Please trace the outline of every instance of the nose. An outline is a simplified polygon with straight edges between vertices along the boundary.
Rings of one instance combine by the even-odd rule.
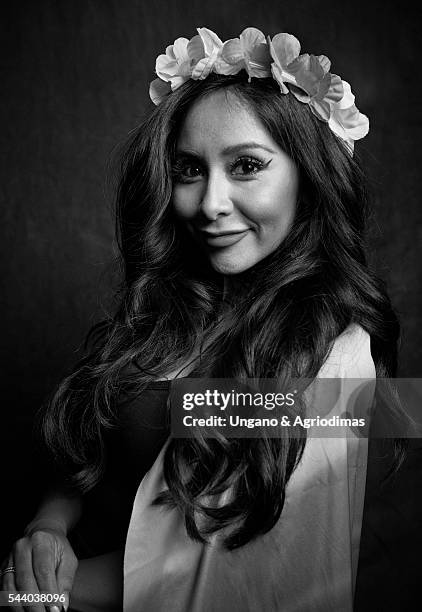
[[[207,219],[214,221],[221,215],[227,215],[231,213],[233,206],[230,195],[230,187],[229,182],[225,176],[217,172],[210,172],[202,194],[200,205],[200,210]]]

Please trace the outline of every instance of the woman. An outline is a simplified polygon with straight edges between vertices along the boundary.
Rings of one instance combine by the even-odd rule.
[[[157,79],[151,84],[150,97],[159,106],[133,136],[122,162],[117,212],[125,279],[121,305],[113,319],[96,328],[88,354],[53,396],[43,424],[45,438],[58,466],[57,483],[2,569],[4,590],[72,592],[72,607],[82,610],[121,608],[124,536],[125,610],[352,610],[366,467],[366,443],[360,438],[304,439],[287,430],[283,437],[169,439],[166,404],[171,379],[183,376],[217,378],[275,378],[287,385],[295,378],[369,378],[394,375],[399,326],[383,288],[366,266],[364,232],[368,201],[364,179],[353,153],[353,142],[368,133],[368,119],[357,110],[349,84],[331,73],[327,57],[302,55],[296,38],[282,33],[268,40],[254,27],[224,44],[213,32],[202,27],[192,40],[179,39],[156,60]],[[82,495],[112,478],[119,516],[118,551],[81,562],[74,581],[77,561],[66,535],[79,518]],[[344,411],[348,395],[340,394],[332,414]]]

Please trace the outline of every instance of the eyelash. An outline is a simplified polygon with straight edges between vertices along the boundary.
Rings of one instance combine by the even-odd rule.
[[[249,164],[255,167],[251,172],[234,175],[237,176],[250,176],[256,174],[267,167],[271,160],[266,163],[256,158],[249,156],[241,156],[229,165],[230,173],[238,166],[242,164]],[[188,168],[201,169],[201,164],[197,162],[189,162],[177,161],[174,165],[172,171],[173,179],[180,183],[189,183],[194,181],[199,175],[197,175],[190,177],[183,176],[183,172]]]

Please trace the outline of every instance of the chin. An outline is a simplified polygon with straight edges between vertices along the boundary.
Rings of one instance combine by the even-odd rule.
[[[253,261],[237,260],[233,258],[227,257],[216,257],[210,256],[210,263],[214,270],[218,273],[224,275],[234,275],[239,274],[247,270],[253,266],[257,262]]]

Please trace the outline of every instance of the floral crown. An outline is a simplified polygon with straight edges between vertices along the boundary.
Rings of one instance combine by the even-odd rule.
[[[279,85],[282,94],[292,93],[300,102],[308,104],[311,110],[318,119],[326,123],[334,133],[348,143],[352,151],[355,140],[363,138],[369,132],[369,120],[354,104],[355,98],[348,83],[335,74],[330,73],[331,61],[324,55],[300,54],[300,43],[293,35],[285,33],[276,34],[273,38],[267,37],[258,29],[250,27],[245,29],[238,38],[230,39],[223,43],[215,33],[206,28],[197,28],[198,34],[189,40],[182,37],[175,40],[173,45],[168,46],[165,53],[157,56],[155,69],[158,78],[151,82],[149,92],[152,101],[157,105],[170,93],[178,88],[189,79],[204,80],[212,72],[222,75],[236,74],[242,70],[247,72],[249,79],[273,77]]]

